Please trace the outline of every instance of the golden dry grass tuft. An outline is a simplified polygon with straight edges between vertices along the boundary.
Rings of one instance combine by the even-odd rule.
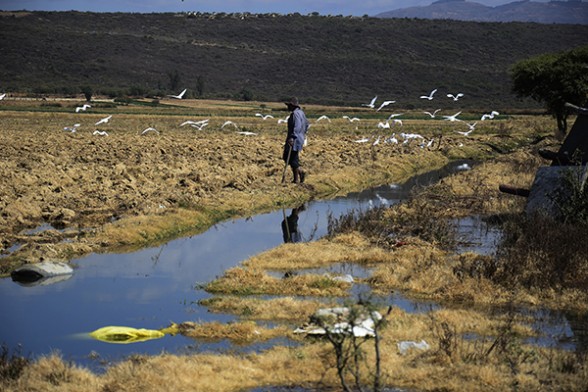
[[[313,274],[289,276],[282,278],[278,278],[267,275],[264,271],[257,269],[235,267],[225,271],[223,276],[214,280],[206,285],[205,288],[208,292],[239,295],[255,295],[259,294],[282,295],[323,296],[347,296],[351,284],[346,282],[338,281],[326,275],[317,275]]]
[[[360,233],[345,233],[330,241],[324,239],[307,243],[293,243],[282,244],[277,247],[261,253],[246,260],[243,265],[249,267],[261,269],[284,271],[295,269],[306,269],[322,267],[338,263],[346,263],[369,264],[387,262],[390,258],[389,253],[380,248],[374,247]]]
[[[254,322],[248,320],[244,322],[237,322],[224,324],[219,322],[203,323],[185,322],[178,325],[178,329],[181,334],[188,337],[201,340],[210,341],[229,340],[236,344],[249,344],[259,341],[264,341],[278,337],[291,336],[291,331],[285,326],[269,329],[259,326]]]
[[[284,320],[304,322],[321,306],[326,306],[318,301],[297,299],[293,297],[287,297],[264,299],[234,296],[215,296],[199,301],[199,304],[207,307],[210,311],[222,313],[229,313],[237,315],[241,318],[260,320]]]

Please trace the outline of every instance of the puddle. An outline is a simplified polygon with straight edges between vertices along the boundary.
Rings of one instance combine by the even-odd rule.
[[[474,252],[483,255],[494,255],[497,246],[502,237],[502,233],[501,229],[485,222],[481,216],[471,216],[469,217],[454,219],[452,224],[457,228],[458,242],[457,253]]]
[[[235,316],[210,312],[198,302],[211,296],[199,288],[199,284],[211,281],[249,257],[275,247],[284,242],[283,218],[291,214],[291,208],[220,223],[201,234],[171,241],[162,246],[123,254],[93,254],[71,261],[75,272],[70,278],[54,284],[23,287],[7,279],[0,279],[0,308],[3,318],[0,328],[1,343],[12,349],[22,344],[22,355],[45,355],[57,350],[67,360],[100,372],[103,361],[115,361],[133,354],[157,355],[163,352],[174,353],[210,351],[261,349],[274,343],[267,342],[239,348],[228,342],[202,342],[177,335],[126,345],[110,344],[89,338],[88,333],[102,327],[112,325],[151,329],[159,329],[169,326],[171,322],[227,322],[235,320]],[[309,202],[298,216],[297,227],[302,241],[317,239],[327,234],[328,217],[339,217],[352,211],[365,210],[373,206],[397,203],[408,198],[413,187],[430,184],[451,173],[463,162],[456,162],[449,167],[418,176],[401,185],[385,185],[331,200]],[[398,293],[393,293],[382,299],[388,305],[398,306],[409,312],[427,312],[439,305],[409,300]],[[359,276],[369,273],[356,266],[340,265],[328,271]],[[356,284],[353,290],[354,297],[370,289],[365,285]],[[484,242],[481,236],[474,239],[464,238],[464,243]]]

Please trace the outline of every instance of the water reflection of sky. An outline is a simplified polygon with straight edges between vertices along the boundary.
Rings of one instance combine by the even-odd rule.
[[[127,345],[115,345],[91,339],[86,334],[103,326],[116,325],[140,328],[159,329],[167,326],[172,322],[194,321],[199,322],[219,321],[224,322],[234,319],[231,315],[210,313],[197,302],[210,295],[198,288],[198,284],[208,282],[221,275],[225,270],[258,253],[277,246],[283,242],[281,222],[292,210],[288,209],[259,215],[246,219],[229,220],[216,225],[204,233],[171,241],[160,247],[122,254],[94,254],[72,261],[75,270],[72,277],[54,284],[25,287],[6,279],[0,279],[0,309],[3,321],[0,325],[0,340],[11,350],[22,344],[22,354],[38,355],[58,351],[68,360],[95,368],[96,363],[86,358],[92,353],[98,353],[101,359],[118,359],[134,353],[153,354],[164,352],[178,353],[193,350],[222,350],[231,346],[226,342],[216,343],[199,342],[180,336],[173,336]],[[304,239],[319,238],[327,233],[327,216],[337,217],[353,210],[364,210],[377,205],[394,203],[407,198],[412,186],[433,182],[446,173],[435,172],[416,178],[402,186],[384,186],[328,201],[311,201],[300,214],[298,227]],[[434,304],[420,304],[392,293],[386,302],[410,311],[428,311]],[[354,294],[366,291],[365,285],[354,288]]]

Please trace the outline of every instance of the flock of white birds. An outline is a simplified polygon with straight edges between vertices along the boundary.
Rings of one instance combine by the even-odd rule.
[[[428,140],[420,134],[399,132],[397,136],[395,132],[388,136],[374,135],[355,140],[356,143],[367,143],[371,141],[373,146],[380,143],[407,144],[414,140],[418,141],[420,147],[431,147],[434,142],[433,138]],[[401,128],[403,124],[401,117],[404,113],[392,113],[384,120],[377,123],[378,130]],[[462,123],[467,126],[468,130],[454,130],[455,133],[468,137],[475,129],[477,122],[467,123],[457,117],[463,112],[459,111],[455,114],[440,116],[445,121]],[[385,100],[377,106],[378,96],[374,96],[370,102],[360,105],[373,109],[377,112],[390,105],[395,104],[396,100]],[[180,123],[179,127],[189,126],[200,131],[209,126],[209,119],[195,121],[189,120]],[[253,136],[257,133],[242,130],[236,122],[228,120],[221,125],[220,129],[232,128],[239,134],[247,136]],[[426,95],[422,95],[418,98],[429,101],[433,101],[439,89],[434,89]],[[447,93],[446,97],[456,102],[466,96],[460,92],[455,94]],[[499,114],[496,110],[481,116],[480,121],[493,119]],[[161,133],[154,127],[148,127],[137,133],[142,136],[150,133]],[[70,126],[63,127],[64,131],[75,133],[81,126],[80,122]],[[86,103],[75,108],[76,113],[85,112],[93,107]],[[272,114],[255,113],[255,117],[259,117],[264,121],[275,118]],[[106,124],[112,119],[113,114],[96,121],[95,126]],[[178,95],[166,95],[172,99],[184,99],[187,89],[183,89]],[[360,118],[345,115],[341,117],[350,123],[361,122]],[[325,122],[331,123],[331,119],[325,114],[316,119],[314,123]],[[432,119],[436,118],[441,109],[437,109],[431,112],[422,111]],[[107,131],[96,129],[92,134],[98,136],[108,136]],[[286,124],[289,117],[277,119],[277,124]],[[1,101],[7,94],[0,94]]]
[[[477,122],[467,123],[457,117],[463,112],[460,111],[451,115],[443,115],[442,119],[446,121],[463,123],[468,127],[468,131],[454,130],[454,132],[466,137],[470,135],[475,129]],[[431,147],[434,142],[433,138],[427,141],[422,135],[417,134],[399,133],[399,136],[403,144],[407,144],[414,140],[420,140],[420,147]],[[402,127],[403,123],[401,119],[394,117],[399,117],[403,114],[393,113],[384,121],[378,123],[378,129],[391,129],[395,127]],[[377,107],[378,96],[374,96],[369,103],[361,104],[364,106],[373,109],[378,112],[383,108],[397,102],[393,100],[385,100]],[[378,145],[382,140],[382,136],[374,136],[370,137],[365,137],[355,140],[356,143],[366,143],[372,140],[372,145]],[[433,89],[426,95],[422,95],[418,98],[429,101],[433,101],[439,89]],[[451,99],[454,103],[458,101],[466,95],[460,92],[455,94],[447,92],[446,97]],[[383,142],[396,144],[400,143],[395,132],[392,135],[384,138]],[[480,121],[491,119],[500,114],[496,110],[481,116]],[[437,109],[432,112],[426,111],[422,112],[427,115],[432,119],[436,118],[441,109]],[[350,122],[361,121],[358,117],[351,118],[348,116],[342,116]]]

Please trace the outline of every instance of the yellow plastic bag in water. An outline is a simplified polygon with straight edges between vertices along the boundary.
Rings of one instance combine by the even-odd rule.
[[[98,340],[111,343],[125,344],[130,343],[140,342],[163,337],[165,333],[159,330],[139,329],[122,326],[108,326],[96,330],[90,333],[90,336]]]

